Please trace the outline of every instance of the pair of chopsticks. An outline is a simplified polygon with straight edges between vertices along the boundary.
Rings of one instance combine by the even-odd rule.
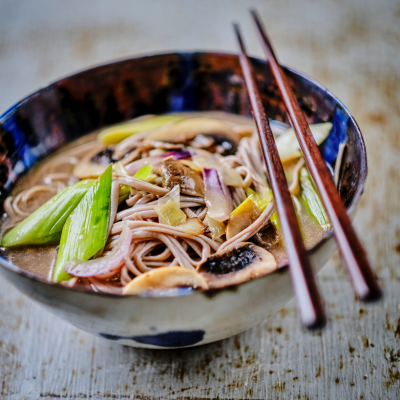
[[[285,105],[292,126],[295,132],[309,172],[312,177],[324,205],[332,226],[335,238],[351,279],[353,287],[358,298],[362,300],[372,300],[380,298],[382,293],[363,248],[354,229],[327,167],[305,118],[293,93],[284,72],[278,62],[270,41],[256,11],[251,12],[269,61],[269,65]],[[239,28],[236,23],[234,27],[237,37],[240,50],[239,58],[258,131],[260,143],[262,149],[284,239],[289,258],[291,278],[302,322],[305,327],[312,329],[323,327],[327,321],[324,309],[315,280],[308,253],[303,242],[299,226],[274,138],[261,99],[251,64],[246,52]]]

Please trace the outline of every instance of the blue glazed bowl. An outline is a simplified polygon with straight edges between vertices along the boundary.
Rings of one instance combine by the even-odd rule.
[[[95,130],[142,115],[184,111],[220,111],[251,116],[250,107],[238,60],[235,55],[210,53],[173,53],[130,59],[90,69],[60,80],[20,101],[0,117],[0,193],[2,202],[12,188],[15,181],[38,161],[71,141]],[[89,292],[46,282],[21,269],[0,257],[0,272],[21,291],[61,318],[90,333],[131,346],[155,348],[173,348],[199,345],[219,340],[241,332],[261,322],[284,306],[293,297],[287,265],[271,274],[237,286],[209,292],[181,290],[168,297],[119,296]],[[339,192],[349,212],[353,215],[363,190],[367,173],[366,151],[360,130],[344,105],[329,91],[313,80],[291,69],[285,69],[296,95],[309,123],[332,120],[335,111],[340,110],[348,119],[348,146],[341,169]],[[287,122],[286,112],[265,61],[252,59],[267,114],[270,118]],[[335,250],[332,234],[328,234],[310,253],[315,271],[320,270]]]

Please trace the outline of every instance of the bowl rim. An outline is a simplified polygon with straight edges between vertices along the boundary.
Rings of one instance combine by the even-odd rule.
[[[283,69],[307,81],[318,88],[332,98],[348,116],[355,129],[355,133],[360,137],[360,144],[361,160],[359,174],[359,182],[357,186],[352,199],[346,210],[348,214],[352,212],[357,205],[364,191],[368,172],[367,154],[364,139],[360,128],[355,119],[349,110],[339,98],[318,81],[304,73],[295,69],[282,65]],[[228,53],[204,51],[174,51],[172,52],[163,52],[144,54],[133,57],[118,59],[101,64],[95,65],[86,69],[79,70],[71,75],[64,76],[33,92],[15,103],[0,115],[0,123],[8,114],[31,98],[52,86],[65,80],[81,74],[91,72],[109,66],[120,63],[149,58],[173,55],[191,56],[198,55],[207,55],[225,57],[239,56],[234,53]],[[148,298],[152,299],[159,298],[167,297],[148,293],[144,295],[126,295],[113,293],[97,292],[81,287],[71,287],[46,280],[28,271],[26,271],[9,261],[1,257],[0,260],[0,266],[5,268],[16,274],[47,285],[61,289],[65,289],[97,296],[116,298]],[[202,294],[209,297],[212,292],[222,293],[227,291],[232,292],[236,287],[243,286],[250,283],[255,280],[264,279],[273,274],[285,272],[289,267],[289,263],[268,274],[236,285],[229,286],[219,289],[213,289],[205,291],[195,289],[186,293],[168,296],[170,298]],[[321,247],[333,236],[333,231],[331,228],[321,240],[308,251],[311,255]],[[269,61],[261,58],[255,57],[249,57],[251,61],[262,62],[267,68]]]

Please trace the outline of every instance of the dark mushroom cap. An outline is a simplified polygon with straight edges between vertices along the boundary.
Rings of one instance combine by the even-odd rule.
[[[274,271],[278,266],[273,255],[266,250],[249,242],[245,242],[226,249],[223,253],[210,256],[199,268],[199,272],[204,277],[211,288],[219,288],[242,283],[254,278],[262,276]]]
[[[204,183],[199,174],[179,161],[172,160],[168,160],[160,163],[155,166],[154,171],[157,174],[163,177],[163,187],[171,189],[177,185],[180,185],[180,191],[185,194],[204,197]]]

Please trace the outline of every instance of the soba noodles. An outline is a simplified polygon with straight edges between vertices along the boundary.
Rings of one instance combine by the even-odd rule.
[[[183,287],[207,290],[237,284],[269,273],[288,262],[253,120],[221,113],[208,114],[195,113],[141,117],[129,123],[108,128],[95,137],[90,135],[72,144],[65,150],[47,159],[17,184],[13,193],[4,202],[2,254],[17,265],[47,279],[72,287],[81,286],[100,292],[132,294]],[[325,212],[306,169],[293,132],[284,124],[271,121],[306,245],[309,249],[320,241],[330,228]],[[326,123],[310,126],[317,142],[321,143],[328,137],[332,124]]]

